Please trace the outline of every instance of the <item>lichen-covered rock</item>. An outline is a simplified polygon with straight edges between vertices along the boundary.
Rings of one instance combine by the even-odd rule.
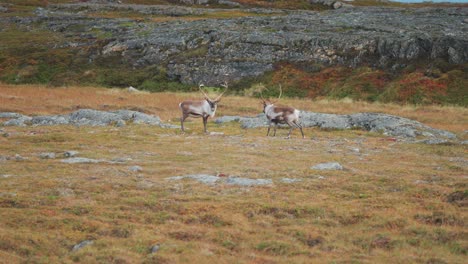
[[[311,169],[318,170],[343,170],[343,166],[340,164],[336,162],[330,162],[326,163],[323,163],[317,164],[311,167]]]
[[[468,62],[468,41],[466,37],[468,9],[444,7],[415,9],[375,7],[350,7],[322,12],[258,8],[240,10],[253,15],[223,19],[175,20],[156,22],[150,20],[138,21],[122,18],[92,18],[89,14],[108,11],[127,12],[178,17],[203,15],[229,10],[182,6],[75,3],[50,5],[37,12],[36,17],[16,17],[7,21],[27,26],[39,25],[41,29],[56,32],[65,32],[70,37],[65,46],[89,49],[90,54],[84,52],[88,58],[115,56],[135,67],[158,65],[166,69],[168,78],[192,85],[201,81],[212,86],[224,80],[232,81],[263,74],[272,70],[274,65],[280,62],[335,64],[354,66],[362,64],[390,69],[422,60],[439,60],[455,64],[462,64]],[[323,2],[332,7],[337,8],[347,4],[332,0],[310,0]],[[104,46],[97,45],[97,39],[109,36],[104,42]],[[270,14],[267,16],[260,16],[256,14]]]
[[[8,121],[3,122],[3,125],[6,126],[26,126],[30,124],[32,119],[33,118],[26,116],[20,116],[20,117],[8,120]]]
[[[76,251],[89,245],[92,245],[94,242],[91,240],[85,240],[73,246],[72,251]]]
[[[455,134],[447,131],[432,128],[417,121],[401,117],[379,113],[359,113],[348,115],[327,114],[302,111],[300,115],[301,124],[305,127],[317,127],[325,129],[345,129],[360,128],[366,131],[383,133],[385,135],[401,137],[407,139],[413,139],[420,137],[435,140],[446,140],[456,140]],[[269,124],[263,113],[254,117],[225,116],[215,120],[216,123],[222,123],[234,121],[240,122],[243,128],[267,127]]]
[[[226,184],[230,185],[247,186],[255,186],[268,185],[272,185],[273,183],[271,179],[254,179],[238,177],[230,177],[226,180]]]
[[[142,113],[141,112],[126,110],[120,110],[112,112],[102,111],[90,109],[81,109],[69,114],[63,115],[40,116],[30,117],[25,116],[14,113],[0,113],[5,118],[13,118],[3,123],[4,126],[24,126],[28,125],[41,126],[62,125],[91,126],[101,126],[114,125],[118,127],[125,126],[127,121],[128,121],[138,124],[145,124],[159,126],[167,128],[179,128],[176,126],[162,123],[159,117]]]

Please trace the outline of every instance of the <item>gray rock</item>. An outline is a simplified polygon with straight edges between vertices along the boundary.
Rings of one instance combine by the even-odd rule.
[[[94,242],[91,240],[85,240],[73,246],[72,251],[77,251],[89,245],[92,245]]]
[[[343,169],[342,165],[336,162],[329,162],[327,163],[322,163],[312,166],[311,169],[318,170],[343,170]]]
[[[241,7],[241,4],[237,2],[226,0],[218,0],[218,4],[221,4],[233,7]]]
[[[153,245],[150,250],[151,253],[153,254],[157,252],[157,250],[158,252],[160,248],[160,244],[155,244],[157,245]]]
[[[63,163],[71,164],[86,163],[97,163],[104,162],[101,160],[92,159],[80,157],[71,157],[73,158],[63,159],[60,161]]]
[[[176,181],[184,179],[192,179],[204,184],[211,185],[218,183],[224,183],[228,185],[248,186],[252,186],[269,185],[273,184],[272,180],[268,179],[253,179],[237,177],[230,177],[226,178],[212,175],[204,174],[195,174],[193,175],[177,176],[166,178],[166,180]]]
[[[411,9],[377,7],[341,8],[325,12],[261,9],[243,9],[253,15],[223,19],[177,20],[158,23],[118,18],[90,18],[89,13],[112,11],[121,11],[139,13],[146,15],[186,16],[203,15],[221,11],[220,9],[194,8],[182,6],[75,3],[67,4],[49,5],[44,9],[49,12],[38,11],[38,17],[18,17],[8,20],[19,25],[33,26],[70,37],[68,42],[55,48],[78,47],[91,52],[82,52],[85,58],[94,59],[109,56],[116,56],[135,68],[157,65],[166,69],[169,78],[188,84],[195,84],[202,80],[208,85],[219,84],[220,80],[234,81],[263,74],[272,70],[277,63],[285,61],[295,63],[356,66],[367,65],[390,69],[424,60],[430,61],[439,60],[453,64],[467,63],[468,59],[468,42],[466,35],[468,24],[463,22],[468,14],[468,9],[444,7]],[[332,7],[342,7],[346,5],[340,1],[312,0],[325,2]],[[98,45],[96,39],[107,35],[104,48]],[[258,16],[257,14],[273,14],[268,16]],[[88,29],[99,29],[94,32]]]
[[[119,163],[117,164],[125,163],[133,160],[131,159],[133,158],[128,158],[129,157],[125,158],[114,158],[108,163]]]
[[[189,179],[193,179],[201,183],[210,185],[215,184],[219,179],[220,181],[220,177],[212,175],[204,174],[195,174],[193,175],[177,176],[166,178],[168,180],[176,180]]]
[[[12,119],[22,117],[23,115],[18,113],[10,112],[0,112],[0,118],[8,118]]]
[[[114,124],[118,121],[123,119],[119,115],[114,113],[101,111],[90,109],[81,109],[70,114],[69,113],[70,122],[76,125],[81,126],[85,125],[94,126],[102,126]]]
[[[134,93],[139,92],[139,90],[131,86],[130,85],[127,89],[128,92]]]
[[[220,136],[224,135],[224,132],[209,132],[209,135],[212,136]]]
[[[255,186],[268,185],[272,185],[273,183],[271,179],[253,179],[237,177],[230,177],[226,180],[226,184],[230,185],[249,186]]]
[[[26,126],[31,123],[32,118],[27,116],[20,116],[20,117],[3,122],[3,125],[6,126]]]
[[[428,139],[441,140],[456,140],[455,134],[447,131],[432,128],[417,121],[401,117],[378,113],[360,113],[348,115],[325,114],[321,113],[307,112],[302,111],[300,115],[301,122],[304,127],[317,127],[325,129],[347,129],[360,128],[372,132],[379,132],[385,135],[402,137],[408,139],[413,139],[417,137],[423,137]],[[244,129],[245,128],[268,127],[268,122],[265,116],[262,114],[254,117],[225,116],[214,121],[217,123],[221,123],[233,121],[239,121]]]
[[[14,114],[4,114],[6,116],[15,118],[2,123],[6,126],[25,126],[30,124],[37,126],[65,125],[69,124],[79,126],[101,126],[114,125],[118,127],[126,126],[126,122],[132,122],[138,124],[143,124],[154,125],[169,128],[178,128],[178,126],[162,123],[159,117],[150,115],[135,111],[125,110],[120,110],[112,112],[101,111],[90,109],[81,109],[66,115],[62,115],[42,116],[30,117]]]
[[[314,4],[318,4],[326,6],[334,9],[338,9],[344,7],[351,7],[352,5],[344,3],[339,1],[333,0],[309,0],[309,3]]]
[[[77,151],[66,151],[65,153],[64,151],[64,155],[63,153],[64,157],[70,158],[68,157],[74,157],[80,153]]]
[[[16,161],[21,161],[25,160],[25,158],[18,154],[14,154],[16,155],[14,157]]]
[[[56,155],[55,153],[51,152],[44,152],[46,153],[40,153],[39,156],[41,159],[55,159]]]
[[[132,166],[128,168],[130,170],[128,171],[135,172],[139,172],[143,171],[143,168],[140,166]]]
[[[70,123],[70,120],[68,116],[60,115],[56,115],[58,116],[37,116],[32,118],[31,123],[32,125],[41,126],[60,125],[66,125]]]
[[[295,183],[303,181],[301,180],[303,179],[289,178],[283,178],[282,177],[281,182],[286,183]]]

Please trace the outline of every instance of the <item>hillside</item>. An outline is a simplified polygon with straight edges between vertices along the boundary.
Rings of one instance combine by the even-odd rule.
[[[216,85],[225,80],[231,81],[232,93],[248,94],[262,87],[272,87],[282,83],[286,96],[316,98],[351,98],[357,100],[423,104],[455,104],[466,106],[468,102],[467,87],[467,74],[468,44],[464,33],[468,30],[466,5],[409,5],[382,3],[372,6],[369,1],[355,1],[354,6],[345,6],[337,9],[307,1],[214,1],[206,2],[188,1],[10,1],[3,4],[0,10],[0,20],[3,26],[0,30],[0,80],[7,83],[41,83],[53,86],[74,85],[97,85],[111,87],[133,87],[153,91],[190,91],[200,81],[210,85]]]

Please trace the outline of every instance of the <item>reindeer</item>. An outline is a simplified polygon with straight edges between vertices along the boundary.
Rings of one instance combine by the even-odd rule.
[[[179,108],[180,108],[182,112],[181,123],[181,130],[185,133],[184,126],[184,122],[187,117],[197,117],[195,118],[201,117],[203,118],[204,130],[205,133],[208,133],[207,128],[207,123],[208,117],[213,118],[217,109],[217,105],[223,95],[227,91],[228,87],[227,81],[222,85],[225,89],[217,98],[213,100],[209,98],[209,97],[201,88],[205,86],[201,83],[199,83],[199,89],[204,96],[206,100],[198,101],[184,101],[179,104]]]
[[[290,128],[287,138],[289,139],[292,131],[294,127],[299,128],[302,134],[302,137],[305,138],[302,128],[301,124],[299,122],[299,115],[300,111],[294,108],[290,107],[279,107],[274,105],[275,102],[270,101],[264,99],[262,93],[260,93],[262,99],[263,107],[263,111],[269,121],[269,125],[267,133],[267,136],[269,136],[271,126],[274,124],[274,132],[273,136],[277,135],[276,134],[276,129],[279,124],[288,124]],[[282,90],[281,85],[279,86],[280,92],[278,99],[279,100],[282,94]]]

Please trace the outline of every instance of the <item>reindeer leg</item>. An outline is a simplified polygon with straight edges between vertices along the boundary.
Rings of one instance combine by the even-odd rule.
[[[297,126],[300,130],[302,135],[302,138],[305,138],[303,131],[302,126],[301,124],[297,123],[297,121],[292,122],[296,125],[296,128]]]
[[[183,114],[181,118],[181,128],[182,132],[185,132],[184,127],[184,123],[185,119],[189,116],[185,114]]]
[[[272,123],[271,121],[269,124],[269,125],[267,133],[267,136],[269,136],[270,130]]]
[[[273,136],[276,136],[276,132],[278,125],[278,123],[276,123],[274,127],[274,132]]]
[[[203,116],[204,131],[206,133],[208,133],[207,128],[207,122],[208,116]]]
[[[291,122],[288,121],[287,123],[290,127],[289,133],[288,134],[286,138],[289,139],[290,137],[290,135],[295,125],[295,123]]]

